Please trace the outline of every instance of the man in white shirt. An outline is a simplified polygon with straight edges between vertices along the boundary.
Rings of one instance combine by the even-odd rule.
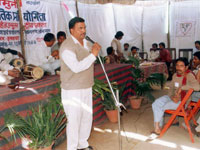
[[[158,44],[157,43],[153,43],[152,46],[152,48],[150,50],[149,60],[151,61],[155,61],[159,56]]]
[[[55,51],[59,51],[60,47],[62,43],[66,38],[66,33],[62,31],[59,31],[57,34],[57,41],[59,41],[55,44],[54,45],[51,49],[51,53]]]
[[[200,41],[195,41],[195,48],[193,48],[193,54],[198,51],[200,51]]]
[[[115,35],[115,38],[112,40],[111,45],[112,46],[114,50],[116,55],[122,58],[123,58],[122,46],[121,45],[120,40],[123,38],[124,34],[122,31],[118,31]]]
[[[9,84],[11,79],[16,78],[14,77],[19,77],[20,73],[20,71],[9,64],[10,62],[15,56],[14,56],[10,53],[6,53],[4,54],[0,52],[0,85],[2,85]]]
[[[59,59],[55,58],[52,56],[51,55],[51,48],[55,42],[55,38],[54,34],[50,33],[46,33],[44,37],[44,40],[40,42],[32,53],[32,61],[28,63],[38,66],[39,66],[45,71],[51,73],[51,75],[55,75],[55,70],[60,67],[60,63]]]
[[[61,70],[60,74],[61,80],[61,96],[63,105],[68,121],[66,135],[67,133],[67,150],[90,150],[94,149],[88,144],[88,139],[90,135],[92,124],[92,110],[93,112],[92,103],[92,88],[94,81],[94,69],[93,64],[101,48],[101,47],[97,42],[91,47],[85,39],[86,31],[86,27],[83,19],[79,17],[74,17],[76,18],[71,19],[69,23],[69,28],[71,36],[68,37],[62,44],[60,48],[60,52]]]
[[[129,57],[131,52],[129,50],[129,45],[130,44],[126,43],[124,45],[124,50],[123,54],[125,59],[128,60],[128,56]]]

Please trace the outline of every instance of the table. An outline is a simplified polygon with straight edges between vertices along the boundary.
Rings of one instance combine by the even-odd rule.
[[[166,76],[168,76],[168,72],[166,64],[163,62],[152,62],[151,65],[142,66],[138,67],[143,71],[144,75],[145,78],[149,77],[152,73],[162,73]]]
[[[52,94],[56,94],[58,91],[56,84],[59,80],[59,76],[46,76],[41,80],[40,80],[27,84],[20,84],[20,89],[16,91],[7,87],[8,86],[0,86],[0,112],[1,110],[0,117],[0,126],[4,125],[4,121],[3,116],[7,113],[14,111],[19,113],[22,116],[26,116],[29,111],[29,108],[32,107],[36,106],[42,103],[45,103],[47,98]],[[0,140],[0,150],[10,150],[10,149],[15,147],[15,149],[22,149],[20,145],[13,142],[14,143],[8,143],[11,145],[6,144],[5,141]],[[7,138],[10,135],[8,131],[4,133]],[[16,143],[20,143],[20,139],[18,138]]]

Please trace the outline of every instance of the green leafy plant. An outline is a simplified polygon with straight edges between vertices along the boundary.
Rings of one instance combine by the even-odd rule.
[[[132,82],[134,86],[134,90],[136,94],[137,97],[143,96],[148,98],[149,100],[154,101],[155,99],[153,95],[151,93],[152,89],[151,85],[161,85],[162,88],[163,86],[166,81],[165,76],[163,74],[159,73],[154,73],[152,74],[147,78],[145,80],[144,75],[142,71],[139,67],[135,67],[137,68],[132,68],[131,72],[134,79]]]
[[[124,61],[120,63],[133,64],[135,68],[138,68],[140,63],[140,60],[132,56],[130,56],[129,55],[128,60],[121,60]]]
[[[99,56],[99,57],[101,60],[104,65],[106,61],[106,57]],[[95,62],[95,64],[100,64],[100,62],[98,58]]]
[[[154,73],[150,75],[146,80],[150,85],[160,85],[161,87],[162,89],[165,83],[166,83],[166,79],[164,75],[161,73]]]
[[[100,102],[104,107],[107,110],[113,110],[117,109],[115,103],[115,102],[110,89],[108,83],[105,82],[101,80],[95,79],[95,80],[94,84],[95,83],[93,87],[93,93],[97,95],[100,94],[102,99]],[[119,90],[119,96],[121,99],[125,86],[125,84],[122,84],[120,87],[116,82],[112,82],[111,85],[112,86],[114,91]]]
[[[54,104],[56,103],[52,101],[44,105],[40,105],[36,108],[31,108],[31,113],[26,115],[28,116],[25,118],[22,117],[16,113],[8,114],[6,114],[5,119],[5,124],[6,126],[9,130],[13,138],[16,140],[16,135],[27,138],[31,140],[31,142],[28,146],[33,149],[44,148],[49,146],[52,145],[58,136],[64,129],[66,126],[67,120],[65,115],[63,112],[62,106]]]

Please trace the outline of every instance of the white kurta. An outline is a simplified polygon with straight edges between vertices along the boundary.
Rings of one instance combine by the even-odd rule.
[[[87,141],[89,137],[91,131],[92,123],[92,109],[93,111],[92,104],[92,86],[91,88],[85,89],[73,90],[69,90],[61,89],[61,94],[63,106],[68,120],[67,129],[67,150],[73,150],[82,149],[88,147],[89,145]],[[64,61],[64,62],[74,73],[78,73],[87,69],[93,64],[96,59],[96,57],[92,54],[85,58],[81,61],[78,61],[75,54],[72,52],[66,49],[66,51],[65,49],[61,55],[61,56]],[[81,44],[72,36],[73,41],[77,44]],[[84,40],[84,48],[88,49],[89,50],[86,46],[86,40]]]
[[[44,41],[42,41],[42,42],[38,44],[36,48],[32,51],[32,54],[31,52],[32,59],[27,62],[30,64],[32,64],[36,66],[40,66],[44,71],[51,73],[51,75],[54,75],[55,73],[55,69],[59,68],[60,66],[60,61],[61,60],[55,59],[51,56],[51,47],[47,47]],[[41,50],[43,51],[40,51]]]

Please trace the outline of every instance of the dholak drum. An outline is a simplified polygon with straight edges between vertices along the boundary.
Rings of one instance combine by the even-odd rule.
[[[11,66],[12,65],[17,68],[21,68],[20,69],[24,66],[24,63],[22,59],[18,58],[15,59],[14,58],[11,62]]]
[[[34,79],[37,80],[42,78],[44,74],[44,72],[42,68],[40,67],[29,64],[29,65],[24,66],[23,76],[26,78],[30,79]]]

